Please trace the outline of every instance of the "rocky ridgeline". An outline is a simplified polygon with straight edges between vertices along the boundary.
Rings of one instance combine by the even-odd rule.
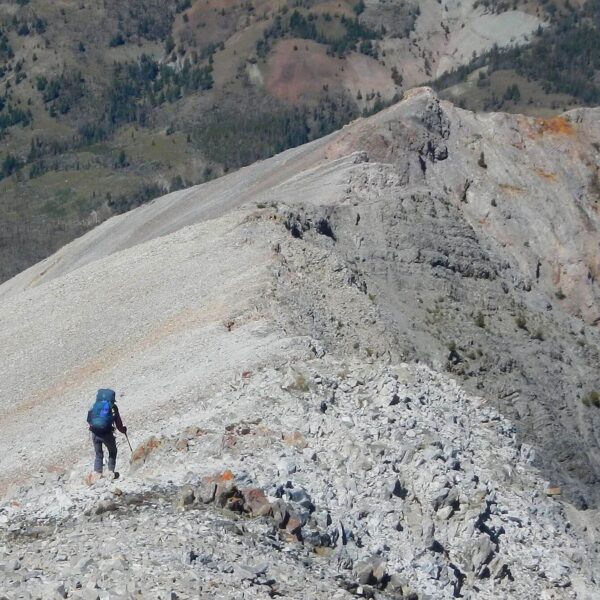
[[[212,410],[190,412],[188,424],[175,425],[139,444],[120,480],[86,480],[84,463],[69,474],[47,474],[31,485],[15,489],[0,510],[0,588],[5,598],[74,598],[93,599],[144,598],[354,598],[596,598],[600,592],[593,570],[599,548],[583,541],[567,518],[559,493],[532,468],[532,450],[516,443],[514,426],[481,399],[468,396],[456,383],[421,366],[340,363],[326,357],[288,367],[243,374],[211,399]]]

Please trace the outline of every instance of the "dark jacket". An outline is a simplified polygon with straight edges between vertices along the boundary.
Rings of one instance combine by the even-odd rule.
[[[119,410],[116,404],[114,404],[113,407],[114,426],[122,433],[126,433],[127,429],[123,424],[119,413]]]

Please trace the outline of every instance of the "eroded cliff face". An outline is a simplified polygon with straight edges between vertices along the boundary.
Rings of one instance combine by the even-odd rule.
[[[331,147],[333,153],[344,154],[349,148],[366,150],[370,161],[395,165],[386,175],[393,173],[398,179],[394,184],[404,189],[426,188],[427,194],[439,198],[457,209],[461,219],[508,261],[510,268],[519,268],[523,287],[536,286],[553,295],[562,287],[561,306],[591,324],[597,324],[600,317],[598,277],[598,232],[600,196],[598,173],[600,158],[598,109],[579,109],[551,119],[538,119],[498,113],[479,115],[461,110],[436,98],[426,87],[409,92],[404,103],[388,110],[378,119],[358,123],[336,138]],[[369,182],[367,173],[363,188],[378,188],[377,181]]]
[[[414,90],[405,102],[374,120],[357,123],[335,138],[327,149],[333,157],[362,148],[341,203],[301,209],[298,219],[315,222],[326,217],[337,245],[365,278],[366,286],[385,316],[389,332],[395,336],[394,350],[406,359],[423,360],[457,375],[467,385],[488,397],[516,421],[523,439],[539,447],[538,460],[550,479],[569,484],[573,499],[582,505],[596,502],[599,467],[597,459],[598,410],[589,404],[589,395],[600,387],[597,371],[598,353],[599,288],[597,278],[600,248],[597,175],[600,162],[598,110],[579,110],[548,120],[498,114],[474,115],[439,101],[428,89]]]
[[[0,345],[6,354],[0,368],[0,454],[2,458],[2,536],[24,556],[11,556],[11,581],[32,593],[41,593],[31,575],[41,568],[48,583],[64,581],[76,598],[77,582],[126,596],[139,588],[154,598],[219,587],[221,597],[235,597],[239,581],[250,598],[278,591],[265,575],[269,568],[290,598],[318,580],[320,597],[419,593],[448,598],[457,593],[494,597],[593,598],[597,531],[591,526],[598,501],[600,409],[589,394],[599,389],[597,168],[600,164],[598,110],[579,110],[547,121],[498,114],[474,115],[439,101],[430,89],[417,89],[396,106],[330,136],[207,184],[172,194],[106,223],[0,287]],[[122,413],[138,447],[131,469],[123,462],[123,483],[83,484],[89,449],[83,420],[96,387],[117,388]],[[111,579],[101,549],[86,566],[72,559],[105,513],[123,517],[132,533],[155,521],[168,532],[190,531],[157,555],[136,535],[119,550],[132,552],[153,572],[145,578],[131,575],[126,586]],[[40,544],[67,549],[70,566],[36,562],[25,549],[31,526],[44,524]],[[229,469],[227,491],[215,506],[204,484]],[[222,521],[232,523],[236,511],[251,521],[240,527],[243,550],[232,536],[219,534]],[[172,586],[167,573],[150,569],[162,555],[183,586]],[[202,559],[193,539],[201,530],[212,540]],[[253,503],[263,493],[270,520],[261,521]],[[268,557],[269,566],[257,568],[252,551]],[[56,504],[46,499],[49,484],[57,485]],[[167,509],[173,499],[188,513]]]

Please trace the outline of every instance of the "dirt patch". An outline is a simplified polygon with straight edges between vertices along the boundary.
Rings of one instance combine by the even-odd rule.
[[[501,190],[510,194],[520,194],[526,191],[522,188],[509,184],[499,184],[499,187]]]
[[[557,176],[555,173],[547,172],[539,168],[535,169],[536,174],[540,176],[540,177],[549,181],[555,181],[557,180]]]
[[[327,55],[327,46],[311,41],[296,39],[285,39],[277,44],[267,62],[265,77],[265,87],[273,95],[286,102],[295,104],[307,98],[312,98],[325,91],[344,90],[355,98],[358,93],[379,92],[386,98],[392,97],[395,92],[395,87],[389,73],[373,58],[352,52],[348,57],[342,59]]]

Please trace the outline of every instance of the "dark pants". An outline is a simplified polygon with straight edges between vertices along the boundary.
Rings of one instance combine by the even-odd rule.
[[[99,473],[102,473],[103,469],[103,460],[104,458],[103,445],[105,445],[108,451],[109,456],[108,461],[108,471],[115,472],[117,452],[117,447],[113,431],[105,434],[100,434],[92,433],[92,439],[95,451],[95,457],[94,470]]]

